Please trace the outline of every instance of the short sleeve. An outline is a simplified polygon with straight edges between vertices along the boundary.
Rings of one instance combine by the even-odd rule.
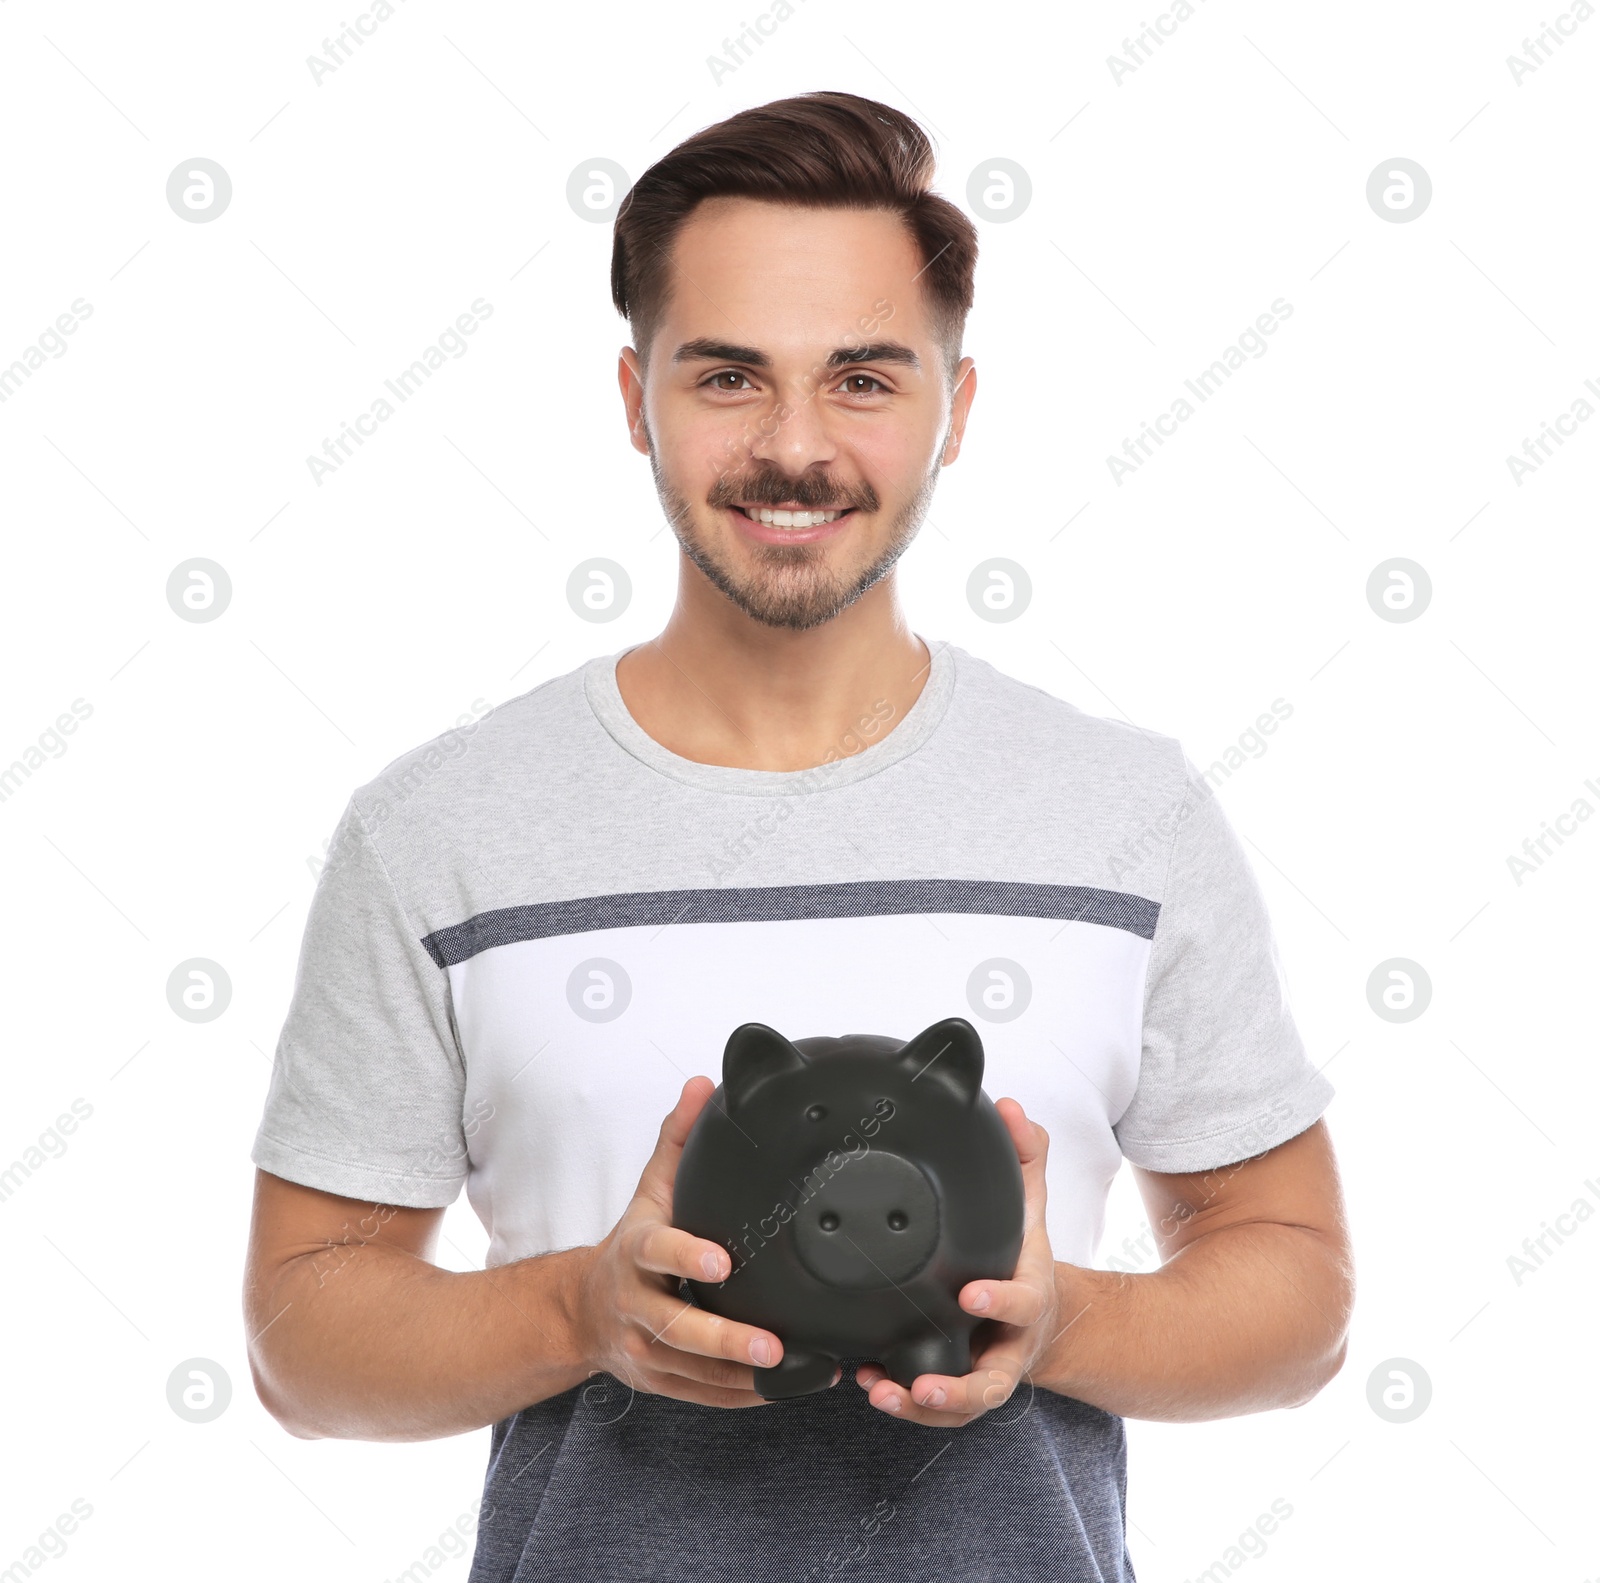
[[[450,1012],[446,976],[422,947],[353,797],[345,808],[316,884],[298,960],[291,1002],[275,1053],[271,1082],[250,1158],[258,1167],[289,1180],[335,1194],[407,1207],[441,1207],[455,1201],[466,1175],[467,1148],[463,1124],[464,1069]]]
[[[1135,1164],[1154,1171],[1184,1173],[1235,1162],[1285,1142],[1316,1122],[1334,1095],[1332,1084],[1313,1067],[1293,1019],[1286,982],[1261,890],[1241,844],[1214,793],[1184,754],[1185,785],[1171,850],[1169,869],[1146,972],[1140,1070],[1133,1098],[1113,1129],[1123,1154]]]

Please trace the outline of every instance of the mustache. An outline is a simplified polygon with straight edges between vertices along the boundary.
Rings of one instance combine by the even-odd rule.
[[[779,475],[761,474],[746,480],[720,480],[708,496],[708,504],[721,509],[739,503],[776,508],[788,503],[797,503],[798,509],[817,510],[840,510],[852,508],[871,513],[879,509],[880,503],[877,493],[868,483],[854,490],[841,488],[825,478],[809,477],[790,479]]]

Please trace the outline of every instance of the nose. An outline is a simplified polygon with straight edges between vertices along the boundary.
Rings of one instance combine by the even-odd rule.
[[[793,1219],[796,1252],[805,1268],[823,1284],[839,1289],[872,1290],[907,1281],[926,1265],[938,1244],[940,1221],[938,1196],[925,1173],[909,1159],[886,1151],[876,1150],[859,1157],[846,1157],[836,1171],[822,1161],[805,1179],[806,1192]]]
[[[838,450],[821,404],[803,389],[788,392],[761,421],[749,446],[750,460],[766,463],[790,476],[829,466],[837,460]]]

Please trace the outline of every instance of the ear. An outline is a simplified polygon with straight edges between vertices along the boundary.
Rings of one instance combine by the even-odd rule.
[[[772,1028],[758,1022],[749,1022],[736,1028],[730,1036],[725,1049],[723,1063],[723,1084],[730,1108],[737,1108],[749,1100],[760,1085],[770,1078],[784,1072],[801,1070],[806,1066],[805,1057],[793,1044]]]
[[[930,1026],[907,1043],[895,1058],[913,1079],[936,1082],[964,1104],[972,1104],[981,1088],[984,1068],[984,1054],[979,1034],[971,1023],[960,1017],[949,1017]]]

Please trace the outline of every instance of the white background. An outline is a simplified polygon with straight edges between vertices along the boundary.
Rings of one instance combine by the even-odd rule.
[[[876,96],[919,115],[937,142],[948,197],[997,157],[1029,173],[1032,202],[1009,223],[980,215],[982,254],[966,345],[981,380],[966,443],[901,574],[911,622],[1091,711],[1172,733],[1206,766],[1280,697],[1293,715],[1220,791],[1266,889],[1301,1028],[1339,1093],[1329,1114],[1353,1217],[1360,1297],[1345,1371],[1308,1407],[1195,1426],[1130,1421],[1129,1539],[1141,1583],[1197,1579],[1280,1498],[1293,1512],[1240,1570],[1252,1582],[1390,1577],[1583,1580],[1600,1574],[1594,1491],[1596,1216],[1518,1284],[1506,1261],[1579,1198],[1600,1206],[1592,985],[1599,830],[1584,822],[1518,885],[1506,859],[1600,782],[1594,699],[1596,422],[1519,483],[1505,459],[1598,381],[1593,143],[1600,18],[1517,83],[1506,61],[1553,11],[1522,3],[1298,8],[1208,0],[1120,84],[1106,60],[1155,10],[991,4],[941,17],[923,6],[802,0],[756,55],[717,81],[707,61],[763,1],[561,8],[407,0],[320,86],[306,62],[356,11],[327,5],[76,7],[12,0],[0,7],[0,367],[83,298],[93,314],[0,405],[4,666],[0,767],[22,756],[78,698],[93,714],[0,803],[10,1023],[0,1165],[22,1158],[76,1098],[93,1114],[0,1203],[7,1400],[0,1571],[78,1498],[92,1506],[47,1577],[464,1578],[465,1557],[430,1571],[426,1547],[477,1503],[488,1433],[402,1446],[292,1440],[254,1401],[239,1302],[255,1129],[319,854],[350,789],[458,718],[660,629],[677,569],[644,459],[626,445],[614,363],[628,333],[608,302],[609,231],[568,206],[568,175],[600,157],[636,176],[681,137],[744,106],[823,86]],[[345,466],[318,485],[305,461],[480,296],[493,317]],[[1145,467],[1116,483],[1105,461],[1279,297],[1293,316]],[[578,620],[564,597],[570,570],[597,555],[628,569],[633,601],[609,626]],[[1014,622],[984,621],[966,601],[967,575],[991,555],[1027,568],[1034,600]],[[194,956],[222,963],[233,985],[226,1014],[195,1025],[168,1009],[168,974]],[[180,621],[165,598],[169,573],[196,556],[227,569],[233,601],[217,621]],[[200,156],[229,172],[233,199],[214,221],[186,224],[165,201],[169,173]],[[1433,986],[1426,1012],[1400,1024],[1373,1013],[1368,978],[1392,957],[1420,964]],[[168,1375],[201,1357],[232,1380],[229,1410],[195,1425],[167,1407]],[[1427,211],[1394,224],[1368,206],[1368,174],[1400,156],[1432,177]],[[1394,557],[1426,568],[1432,601],[1415,621],[1380,619],[1367,580]],[[1433,1389],[1426,1412],[1397,1425],[1368,1404],[1395,1359]],[[448,1213],[446,1257],[472,1268],[486,1242],[463,1197]],[[1127,1173],[1117,1182],[1103,1256],[1145,1229]]]

